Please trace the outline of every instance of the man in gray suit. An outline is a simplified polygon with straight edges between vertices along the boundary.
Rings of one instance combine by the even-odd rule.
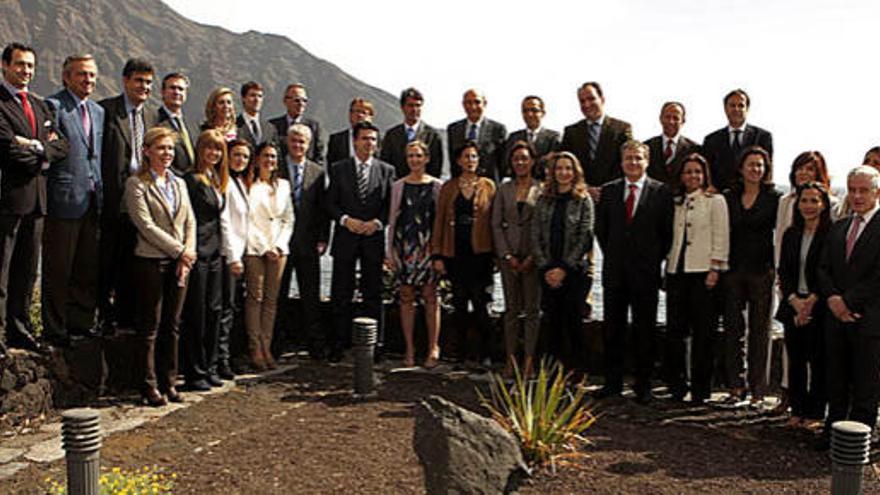
[[[423,94],[414,88],[407,88],[400,94],[400,102],[401,110],[404,116],[404,122],[388,130],[382,142],[380,157],[384,161],[394,166],[396,171],[396,177],[401,178],[409,173],[409,168],[406,161],[406,148],[409,142],[419,140],[426,144],[429,150],[430,157],[426,169],[427,173],[435,177],[440,177],[442,172],[443,154],[442,140],[438,131],[421,120],[421,112],[424,101]]]
[[[521,109],[526,128],[511,133],[507,141],[504,158],[507,162],[511,147],[518,141],[525,141],[532,145],[537,155],[537,160],[533,168],[532,173],[535,178],[544,180],[546,164],[550,154],[558,149],[560,145],[560,132],[542,127],[542,120],[545,114],[545,108],[543,100],[539,96],[529,95],[524,98],[521,105]]]
[[[479,166],[477,171],[478,175],[488,177],[498,183],[505,177],[509,176],[503,155],[505,150],[505,142],[507,135],[506,127],[500,123],[484,117],[487,101],[486,96],[474,89],[469,89],[464,93],[462,104],[466,114],[466,118],[450,124],[447,128],[448,149],[451,177],[457,177],[460,173],[460,168],[456,162],[456,154],[466,141],[474,141],[478,143],[480,157]]]
[[[674,174],[679,164],[689,153],[698,149],[697,143],[682,135],[681,130],[685,122],[686,111],[682,102],[670,101],[662,105],[659,119],[662,127],[662,134],[648,139],[645,143],[649,148],[649,166],[647,170],[648,176],[659,181],[669,184],[675,180]]]
[[[258,144],[265,142],[278,140],[278,135],[275,127],[262,119],[260,113],[264,99],[264,87],[256,81],[249,81],[242,85],[240,92],[243,111],[236,118],[237,133],[238,137],[249,142],[254,150]]]
[[[45,339],[57,345],[67,346],[71,337],[94,336],[98,269],[98,218],[102,201],[101,155],[103,139],[104,109],[89,98],[96,86],[98,68],[92,55],[68,56],[63,65],[62,74],[64,89],[46,99],[55,111],[56,126],[68,139],[69,152],[66,158],[50,167],[47,179],[47,216],[44,226],[41,297]]]
[[[304,116],[309,100],[305,86],[300,83],[294,83],[287,86],[285,90],[284,102],[287,112],[283,115],[272,119],[268,122],[274,127],[277,136],[286,136],[289,128],[296,123],[301,123],[309,127],[312,132],[312,136],[307,154],[309,159],[323,166],[324,162],[324,146],[321,135],[320,124],[315,120]],[[287,153],[286,146],[286,139],[277,139],[283,156],[279,157],[280,161]]]
[[[196,165],[195,144],[192,139],[183,114],[183,106],[187,97],[188,88],[190,84],[188,77],[181,72],[172,72],[163,77],[161,93],[163,103],[158,111],[157,124],[174,130],[177,134],[178,139],[175,145],[175,155],[171,167],[174,174],[181,178]]]

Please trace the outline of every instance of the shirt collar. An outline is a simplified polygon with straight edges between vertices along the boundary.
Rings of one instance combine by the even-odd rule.
[[[15,87],[10,84],[4,79],[3,81],[3,85],[11,95],[16,96],[22,91],[26,92],[29,90],[26,88],[20,89]]]
[[[166,180],[166,184],[170,184],[172,180],[170,176],[171,174],[172,176],[170,169],[166,169],[165,173],[163,178]],[[159,175],[154,169],[150,168],[149,171],[154,181],[156,181],[159,177]]]
[[[137,108],[138,110],[142,109],[144,105],[142,103],[141,105],[136,107],[129,99],[127,95],[123,94],[124,101],[127,115],[131,113],[133,109]]]
[[[592,124],[595,123],[599,125],[600,127],[604,124],[605,116],[603,113],[599,118],[594,121],[588,120],[590,119],[585,119],[588,124]]]
[[[242,110],[241,115],[245,122],[249,123],[253,121],[259,123],[259,113],[253,116]]]
[[[740,127],[736,127],[736,128],[729,125],[727,127],[728,133],[733,136],[734,131],[741,131],[743,134],[746,128],[746,123],[744,122]]]
[[[861,215],[863,221],[862,224],[863,226],[868,224],[876,213],[880,210],[880,204],[875,204],[874,208],[873,208],[869,211],[866,213]]]
[[[627,189],[631,185],[636,185],[637,189],[640,191],[643,189],[647,178],[647,174],[643,174],[640,179],[635,182],[631,182],[628,178],[625,178],[625,182]]]
[[[421,120],[418,120],[415,124],[411,126],[409,125],[405,122],[403,123],[405,130],[412,129],[416,132],[418,131],[421,125]]]
[[[77,107],[79,107],[83,105],[87,100],[86,99],[82,99],[80,98],[68,88],[66,90],[69,95],[74,101]]]
[[[179,119],[183,119],[182,111],[178,111],[177,113],[173,112],[163,103],[162,107],[167,114],[171,117],[175,117]]]
[[[362,163],[366,165],[369,168],[372,164],[373,157],[368,157],[368,159],[362,162],[360,160],[356,155],[353,155],[353,158],[357,166],[358,165]]]
[[[483,123],[485,120],[485,116],[484,116],[479,119],[479,120],[475,122],[471,122],[470,120],[466,118],[465,120],[468,128],[470,128],[471,125],[475,125],[477,128],[481,128]]]
[[[662,135],[663,139],[663,144],[665,149],[666,144],[671,141],[673,145],[673,146],[677,146],[678,142],[680,138],[680,134],[678,134],[672,137],[669,137],[664,134]]]
[[[300,163],[293,161],[293,159],[288,155],[286,159],[288,166],[294,166],[303,167],[305,163],[305,159]]]

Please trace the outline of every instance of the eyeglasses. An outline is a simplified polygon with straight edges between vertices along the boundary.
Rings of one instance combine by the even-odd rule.
[[[291,100],[297,103],[307,103],[309,98],[305,97],[293,97],[285,96],[284,100]]]

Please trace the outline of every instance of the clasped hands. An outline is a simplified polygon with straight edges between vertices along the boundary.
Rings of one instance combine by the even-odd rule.
[[[374,234],[380,227],[379,221],[375,220],[364,221],[350,217],[345,218],[343,224],[346,229],[355,234],[368,236]]]
[[[806,297],[792,297],[788,304],[796,311],[794,321],[795,327],[801,327],[807,325],[812,319],[812,313],[814,305],[818,301],[818,297],[814,294],[811,294]]]

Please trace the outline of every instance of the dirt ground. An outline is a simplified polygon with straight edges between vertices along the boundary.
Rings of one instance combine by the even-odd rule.
[[[430,394],[440,395],[481,413],[474,383],[465,374],[402,372],[384,374],[377,400],[359,402],[351,399],[351,367],[344,364],[333,366],[297,360],[294,369],[207,399],[140,428],[106,438],[101,465],[134,468],[156,465],[179,476],[174,494],[424,493],[423,476],[412,446],[414,404]],[[553,473],[542,469],[520,489],[521,493],[636,493],[640,494],[693,493],[827,493],[830,487],[830,463],[826,454],[814,452],[808,435],[783,429],[782,419],[765,413],[686,407],[659,399],[646,408],[623,399],[596,409],[602,416],[588,433],[592,441],[586,457]],[[45,477],[64,478],[64,462],[30,466],[0,484],[0,493],[42,494]],[[880,479],[872,467],[866,469],[865,493],[880,493]]]

